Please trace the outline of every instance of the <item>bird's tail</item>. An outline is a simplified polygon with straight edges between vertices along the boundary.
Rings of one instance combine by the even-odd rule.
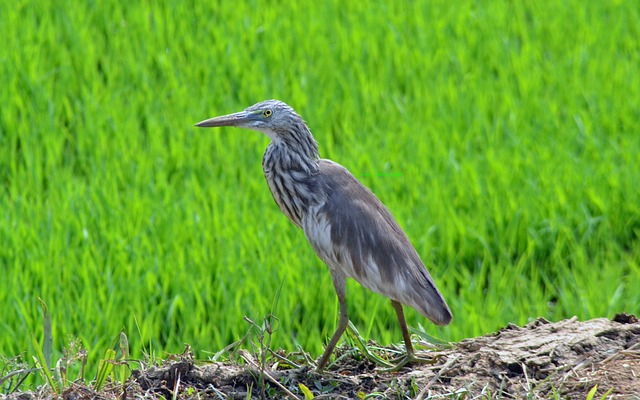
[[[436,286],[428,271],[422,265],[420,276],[409,280],[409,284],[405,286],[405,290],[397,294],[399,298],[397,300],[413,308],[437,325],[446,325],[450,323],[452,319],[452,313],[444,298]]]

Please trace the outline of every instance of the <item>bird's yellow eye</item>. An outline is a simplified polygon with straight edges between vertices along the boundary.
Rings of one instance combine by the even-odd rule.
[[[269,117],[273,114],[272,110],[268,109],[263,111],[263,116],[268,118]]]

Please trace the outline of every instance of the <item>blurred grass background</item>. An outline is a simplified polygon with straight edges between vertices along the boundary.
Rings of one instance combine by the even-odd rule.
[[[292,351],[296,342],[316,357],[336,326],[337,302],[328,272],[301,234],[276,208],[262,175],[260,159],[269,139],[254,132],[235,130],[197,130],[193,123],[212,116],[237,111],[266,98],[278,98],[292,105],[307,121],[320,144],[321,154],[346,166],[390,208],[416,246],[452,308],[455,320],[447,328],[435,328],[412,310],[407,310],[408,322],[448,341],[488,333],[510,322],[521,324],[541,315],[547,319],[609,317],[620,311],[640,313],[640,78],[640,10],[633,1],[477,2],[320,2],[66,1],[0,2],[0,185],[0,355],[31,354],[30,336],[42,337],[42,317],[37,298],[43,298],[53,316],[54,349],[59,353],[71,338],[81,338],[94,363],[124,327],[135,358],[151,348],[157,353],[178,352],[188,342],[202,359],[241,337],[249,328],[242,316],[257,320],[272,311],[281,320],[272,345]],[[350,318],[365,336],[385,344],[402,340],[389,302],[351,282],[347,290]]]

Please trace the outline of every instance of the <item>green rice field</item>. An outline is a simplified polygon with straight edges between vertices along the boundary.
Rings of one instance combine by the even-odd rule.
[[[271,346],[292,351],[298,345],[317,358],[335,328],[339,308],[328,270],[317,258],[302,233],[279,212],[262,177],[261,158],[269,140],[258,133],[236,129],[202,130],[192,125],[206,118],[241,110],[263,99],[276,98],[287,102],[305,118],[319,143],[321,155],[343,164],[388,206],[415,245],[453,311],[454,321],[439,329],[408,308],[408,324],[449,342],[484,334],[511,323],[523,324],[539,316],[549,319],[611,317],[618,312],[640,313],[640,8],[635,1],[505,1],[327,2],[61,1],[0,2],[0,305],[0,356],[22,355],[29,362],[34,354],[32,336],[43,342],[42,300],[51,312],[54,359],[75,339],[81,340],[93,368],[122,329],[127,333],[132,358],[181,352],[187,342],[202,360],[243,337],[250,327],[243,317],[258,321],[270,313],[278,318]],[[385,344],[401,342],[401,333],[389,301],[349,281],[347,298],[350,318],[364,337]]]

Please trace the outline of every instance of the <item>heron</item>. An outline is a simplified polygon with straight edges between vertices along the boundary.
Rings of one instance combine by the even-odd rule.
[[[286,217],[303,231],[316,254],[328,267],[338,300],[339,316],[336,329],[316,366],[318,373],[325,368],[336,345],[349,323],[346,299],[346,278],[353,278],[363,286],[390,299],[400,325],[405,347],[405,354],[397,363],[398,368],[421,360],[415,354],[405,319],[403,305],[408,305],[437,325],[446,325],[453,319],[450,309],[408,237],[389,211],[377,197],[344,167],[337,163],[320,157],[317,143],[305,121],[287,104],[278,100],[266,100],[249,107],[242,111],[197,122],[196,127],[237,127],[261,132],[271,139],[262,159],[263,172],[275,203]]]

